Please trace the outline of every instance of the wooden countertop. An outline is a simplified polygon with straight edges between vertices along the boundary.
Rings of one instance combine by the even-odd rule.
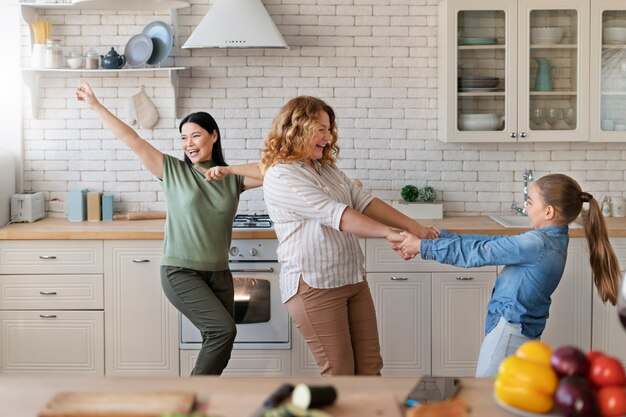
[[[162,240],[164,235],[164,220],[124,220],[93,222],[70,222],[63,218],[46,218],[32,223],[16,223],[0,228],[0,240],[30,240],[34,239],[55,240],[80,239],[128,240]],[[432,225],[458,233],[486,234],[491,235],[511,235],[521,233],[528,229],[510,228],[504,228],[486,216],[457,216],[432,220],[424,219],[418,221],[424,225]],[[626,237],[626,218],[610,217],[606,219],[610,237]],[[276,237],[273,231],[261,230],[235,230],[232,238],[241,239],[251,238],[266,239],[272,239]],[[570,237],[584,237],[584,229],[570,229]]]
[[[44,408],[46,403],[58,392],[65,391],[115,392],[182,391],[195,392],[199,400],[209,404],[208,412],[224,417],[248,417],[268,395],[285,382],[315,385],[332,385],[337,389],[338,397],[336,404],[327,410],[335,417],[344,417],[367,416],[361,409],[360,415],[354,412],[360,398],[364,403],[375,404],[382,408],[370,415],[400,417],[404,414],[399,405],[412,387],[417,381],[419,377],[343,377],[321,378],[229,377],[100,377],[68,376],[25,376],[4,374],[0,379],[0,415],[15,417],[33,417]],[[462,378],[462,388],[458,394],[471,408],[470,416],[481,417],[508,417],[512,415],[499,407],[492,398],[493,379]]]

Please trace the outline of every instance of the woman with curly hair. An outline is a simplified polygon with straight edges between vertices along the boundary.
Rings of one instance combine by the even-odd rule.
[[[263,191],[270,218],[274,221],[276,234],[279,242],[278,257],[281,264],[280,281],[282,300],[313,354],[323,375],[379,375],[383,365],[380,351],[375,311],[369,287],[365,279],[364,258],[356,236],[392,239],[398,239],[400,235],[393,228],[405,230],[425,238],[438,236],[437,229],[423,227],[348,179],[336,166],[336,156],[339,152],[335,113],[329,105],[315,97],[301,96],[292,99],[283,107],[273,121],[271,130],[265,141],[260,167],[264,175]]]

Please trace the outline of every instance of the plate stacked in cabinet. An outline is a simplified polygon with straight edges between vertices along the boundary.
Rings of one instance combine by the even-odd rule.
[[[0,245],[0,336],[2,344],[0,363],[0,373],[53,373],[95,375],[104,375],[103,247],[101,241],[81,240],[69,241],[47,240],[1,240]]]

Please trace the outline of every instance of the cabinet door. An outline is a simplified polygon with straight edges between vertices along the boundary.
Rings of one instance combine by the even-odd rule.
[[[52,310],[48,311],[0,311],[0,336],[2,343],[0,373],[42,373],[94,375],[100,376],[104,375],[103,311],[69,311]]]
[[[431,354],[430,342],[431,324],[431,279],[429,273],[402,273],[398,274],[384,273],[368,273],[367,277],[375,305],[377,317],[379,335],[384,366],[382,372],[383,376],[409,376],[428,375],[432,372],[430,360]]]
[[[320,370],[314,357],[300,332],[292,322],[292,329],[291,333],[292,341],[291,362],[292,376],[320,376]]]
[[[105,305],[106,375],[179,375],[179,331],[178,312],[169,302],[162,291],[160,276],[160,262],[162,255],[162,241],[105,241],[104,249],[105,265]]]
[[[5,240],[0,242],[0,274],[52,274],[56,273],[73,274],[99,274],[103,272],[102,241],[90,240],[81,241],[77,240],[60,241],[44,240]]]
[[[241,349],[237,350],[233,350],[228,365],[221,376],[261,376],[284,377],[291,376],[290,364],[291,356],[291,351],[287,350],[274,350],[270,349],[260,350],[254,350]],[[181,376],[189,376],[197,360],[199,350],[180,350]]]
[[[445,0],[440,3],[438,40],[439,46],[439,140],[453,142],[514,142],[517,120],[516,76],[517,66],[517,0],[503,0],[496,2],[488,0]]]
[[[478,357],[484,336],[485,322],[487,306],[496,277],[496,272],[489,273],[461,270],[453,273],[433,273],[432,282],[432,303],[433,307],[432,330],[432,374],[436,376],[474,376]]]
[[[519,2],[518,48],[519,54],[518,85],[518,137],[520,141],[587,141],[589,137],[589,51],[590,39],[589,22],[590,8],[588,0],[525,0]]]
[[[594,288],[593,305],[593,325],[592,348],[609,354],[621,359],[623,364],[626,366],[626,332],[620,322],[616,308],[609,303],[603,304]],[[618,257],[621,268],[626,270],[626,238],[615,238],[610,240]]]
[[[593,285],[586,242],[583,238],[570,239],[565,270],[558,286],[552,296],[552,302],[546,327],[541,339],[554,347],[566,345],[574,345],[587,352],[591,346],[591,305]]]
[[[626,118],[623,113],[626,106],[626,54],[624,53],[626,45],[626,36],[623,32],[626,25],[626,3],[613,0],[592,0],[591,5],[591,66],[590,70],[591,84],[591,141],[609,142],[626,141]]]

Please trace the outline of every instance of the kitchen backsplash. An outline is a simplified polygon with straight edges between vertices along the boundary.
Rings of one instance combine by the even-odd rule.
[[[625,169],[626,143],[447,144],[437,140],[437,4],[436,0],[388,0],[263,1],[291,49],[183,49],[179,48],[209,8],[206,0],[191,0],[192,6],[178,10],[177,46],[163,65],[187,67],[179,72],[178,117],[193,111],[209,111],[220,124],[227,163],[233,164],[256,161],[274,115],[289,98],[303,94],[318,96],[328,101],[337,113],[340,137],[339,165],[349,177],[362,181],[365,187],[384,200],[398,200],[402,185],[434,186],[447,214],[480,214],[509,211],[512,201],[522,202],[522,174],[525,168],[532,168],[536,177],[556,171],[571,175],[599,199],[605,195],[626,196]],[[165,201],[158,182],[142,167],[133,154],[108,132],[88,107],[75,101],[73,92],[78,80],[76,73],[50,73],[40,78],[39,118],[31,117],[29,91],[24,88],[24,189],[45,192],[49,216],[64,216],[68,189],[83,188],[114,194],[115,210],[165,210]],[[154,129],[139,129],[139,134],[164,152],[182,157],[173,100],[174,94],[167,72],[83,73],[105,105],[123,120],[127,120],[127,99],[138,92],[140,84],[158,110],[160,119]],[[112,45],[122,54],[127,41],[155,19],[171,23],[168,12],[68,10],[49,10],[42,16],[52,21],[54,35],[67,49],[76,48],[84,52],[92,47],[104,55]],[[239,212],[265,212],[261,189],[243,193]],[[30,56],[28,26],[23,24],[23,64],[28,67]]]

